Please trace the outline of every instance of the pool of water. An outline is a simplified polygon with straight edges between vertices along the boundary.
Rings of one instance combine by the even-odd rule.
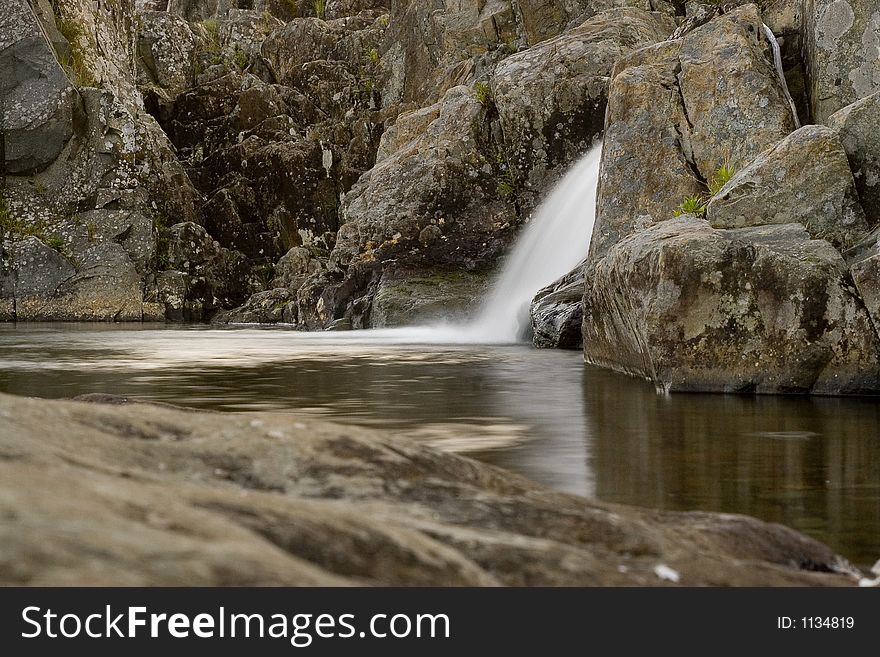
[[[412,330],[313,334],[282,329],[21,324],[0,326],[0,392],[54,398],[99,392],[224,411],[291,410],[323,415],[336,421],[372,426],[501,466],[558,489],[598,499],[664,509],[741,512],[794,527],[825,542],[859,565],[868,566],[880,557],[880,402],[870,399],[710,395],[659,395],[643,381],[585,366],[578,352],[537,350],[527,345],[465,344],[453,335],[446,340]]]

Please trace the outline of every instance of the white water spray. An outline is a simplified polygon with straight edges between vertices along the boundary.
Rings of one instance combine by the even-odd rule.
[[[787,85],[783,67],[780,47],[778,42],[770,27],[762,23],[764,33],[771,47],[776,71],[782,86],[784,94],[790,106],[796,129],[801,127],[796,107]]]
[[[596,191],[601,153],[600,143],[577,162],[556,186],[538,209],[528,226],[523,231],[503,268],[481,313],[465,330],[475,341],[505,343],[521,340],[526,330],[530,302],[539,290],[571,271],[588,253],[595,216]]]

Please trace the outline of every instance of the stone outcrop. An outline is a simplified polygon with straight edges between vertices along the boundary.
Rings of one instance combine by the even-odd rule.
[[[5,136],[5,170],[10,173],[29,173],[43,169],[56,159],[73,134],[74,109],[78,101],[76,91],[58,62],[50,45],[44,37],[41,27],[27,0],[8,0],[0,17],[0,97],[3,101],[0,105],[0,124]]]
[[[707,218],[712,226],[718,228],[733,228],[771,224],[801,223],[814,239],[826,239],[839,249],[846,249],[861,241],[869,231],[850,170],[846,152],[834,131],[824,126],[805,126],[790,135],[735,173],[729,182],[707,205]]]
[[[827,124],[837,131],[841,142],[847,154],[855,181],[855,186],[865,213],[872,226],[880,225],[880,91],[879,91],[848,106],[829,117]]]
[[[803,15],[804,53],[813,120],[821,124],[835,112],[856,101],[880,90],[880,8],[874,0],[805,0]]]
[[[33,585],[610,585],[672,585],[654,571],[661,565],[679,574],[678,585],[856,585],[856,572],[826,546],[786,528],[742,516],[660,512],[598,503],[548,490],[493,467],[371,431],[287,414],[222,414],[189,412],[162,406],[49,401],[0,396],[0,455],[0,571],[4,584]]]
[[[562,35],[505,58],[494,70],[489,85],[503,139],[503,153],[522,213],[530,212],[569,164],[586,152],[603,130],[607,98],[608,78],[615,63],[620,57],[640,47],[663,41],[674,29],[674,21],[639,10],[623,9],[604,12]]]
[[[677,39],[639,50],[619,60],[612,75],[597,203],[598,212],[590,250],[591,258],[601,257],[611,246],[641,226],[670,218],[684,198],[705,192],[705,184],[724,164],[738,170],[795,129],[791,111],[771,61],[755,5],[745,5],[717,18]]]
[[[381,305],[374,318],[369,314],[373,299],[393,281],[396,308],[420,308],[423,280],[450,269],[482,275],[510,243],[520,219],[529,213],[570,163],[588,150],[601,128],[608,77],[617,55],[666,38],[673,25],[668,19],[640,10],[610,10],[592,18],[572,32],[505,59],[485,82],[452,87],[432,106],[404,113],[386,130],[378,147],[376,164],[346,194],[342,206],[342,224],[323,281],[323,322],[347,318],[355,328],[386,324],[388,304]],[[458,300],[442,295],[454,307],[466,307],[471,301],[468,285],[446,287],[464,291]],[[399,296],[408,289],[412,295],[408,301]]]
[[[589,273],[584,301],[584,346],[586,361],[648,378],[664,390],[838,394],[876,392],[880,387],[880,341],[863,304],[850,282],[848,267],[839,253],[825,240],[813,240],[799,223],[728,230],[715,230],[696,217],[685,215],[632,234],[611,248]]]
[[[586,361],[647,378],[666,391],[791,392],[823,394],[873,394],[880,390],[880,358],[876,320],[873,316],[873,220],[864,210],[858,180],[863,167],[870,167],[871,138],[864,136],[867,113],[855,111],[847,133],[844,112],[832,127],[809,125],[793,132],[793,119],[769,56],[755,5],[715,9],[682,26],[673,40],[639,50],[618,61],[612,78],[594,232],[585,274],[583,343]]]

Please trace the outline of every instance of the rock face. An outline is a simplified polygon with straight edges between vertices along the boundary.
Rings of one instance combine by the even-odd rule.
[[[582,346],[583,299],[585,285],[585,270],[586,262],[582,262],[569,273],[537,293],[530,306],[530,314],[534,345],[540,348],[554,348],[577,349]]]
[[[845,147],[844,114],[833,128],[810,125],[793,132],[793,118],[773,68],[754,4],[695,15],[677,31],[678,38],[637,51],[618,61],[612,77],[594,231],[585,276],[583,344],[586,361],[647,378],[666,391],[791,392],[826,394],[873,394],[880,390],[880,356],[876,321],[872,321],[872,221],[862,208],[855,175],[871,140],[852,127]],[[852,126],[865,124],[864,113],[854,113]]]
[[[492,75],[490,87],[503,137],[503,155],[517,187],[517,198],[523,212],[529,213],[568,165],[587,150],[603,129],[607,95],[608,77],[617,59],[639,47],[663,41],[674,29],[675,23],[640,10],[620,9],[599,14],[579,27],[507,58],[499,64]]]
[[[854,570],[827,547],[786,528],[741,516],[658,512],[597,503],[544,489],[519,477],[473,461],[365,430],[285,414],[219,414],[187,412],[161,406],[111,405],[33,400],[0,395],[0,455],[0,559],[3,585],[105,585],[672,585],[654,573],[660,563],[678,572],[680,585],[855,585]]]
[[[401,309],[423,307],[421,281],[451,269],[483,275],[513,238],[515,227],[534,207],[571,162],[588,150],[600,129],[609,74],[617,55],[664,38],[673,28],[670,20],[639,10],[611,10],[595,16],[573,31],[503,60],[486,81],[449,88],[437,104],[402,114],[384,134],[378,149],[376,165],[344,196],[341,225],[323,283],[322,308],[315,321],[319,324],[345,318],[356,328],[388,322],[388,304],[383,301],[374,317],[369,312],[380,290],[386,302],[389,282],[394,279],[394,306]],[[453,306],[465,306],[471,301],[466,285],[459,300],[441,295]],[[412,284],[404,284],[403,277],[412,276]],[[399,296],[409,290],[409,301]]]
[[[777,142],[794,129],[793,116],[771,62],[755,5],[746,5],[721,16],[677,39],[645,48],[619,60],[612,75],[597,203],[598,212],[589,257],[601,258],[610,247],[641,225],[669,219],[685,197],[701,194],[717,169],[725,164],[739,170],[763,150]]]
[[[712,198],[707,208],[707,216],[711,225],[717,228],[733,228],[771,224],[801,223],[814,239],[826,239],[839,249],[849,248],[864,237],[869,230],[856,190],[845,151],[834,131],[822,126],[805,126],[790,135],[737,172],[722,190]]]
[[[5,101],[0,106],[0,123],[5,135],[5,148],[6,170],[10,173],[29,173],[43,169],[55,160],[73,134],[73,113],[77,100],[76,91],[56,59],[51,47],[44,37],[37,19],[26,0],[8,0],[0,17],[0,95]]]
[[[837,131],[848,157],[861,203],[869,222],[874,226],[880,224],[880,91],[875,93],[848,106],[829,117],[827,124]]]
[[[858,100],[880,90],[880,10],[874,0],[805,0],[803,16],[804,52],[813,118],[817,122],[824,122],[833,113]]]
[[[862,393],[880,390],[880,341],[861,300],[849,282],[848,267],[839,253],[825,240],[812,240],[800,224],[717,231],[693,216],[684,215],[633,234],[612,247],[589,275],[584,302],[584,346],[586,361],[648,378],[669,391],[717,390],[731,392],[812,392],[818,394]]]
[[[438,323],[451,323],[468,319],[479,306],[479,302],[488,293],[490,278],[476,273],[461,272],[427,271],[414,272],[389,271],[384,274],[378,285],[371,311],[371,326],[377,328]]]

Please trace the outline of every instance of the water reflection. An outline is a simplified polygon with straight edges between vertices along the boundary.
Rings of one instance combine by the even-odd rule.
[[[464,452],[562,490],[610,501],[668,509],[702,509],[744,513],[793,526],[831,544],[858,564],[872,564],[880,552],[880,404],[859,399],[688,395],[659,396],[644,382],[585,367],[577,353],[534,350],[526,346],[443,344],[417,344],[421,336],[411,333],[301,334],[286,330],[218,330],[96,325],[8,326],[0,326],[0,390],[14,394],[64,398],[90,392],[108,392],[214,410],[300,410],[347,422],[382,427],[445,449]]]

